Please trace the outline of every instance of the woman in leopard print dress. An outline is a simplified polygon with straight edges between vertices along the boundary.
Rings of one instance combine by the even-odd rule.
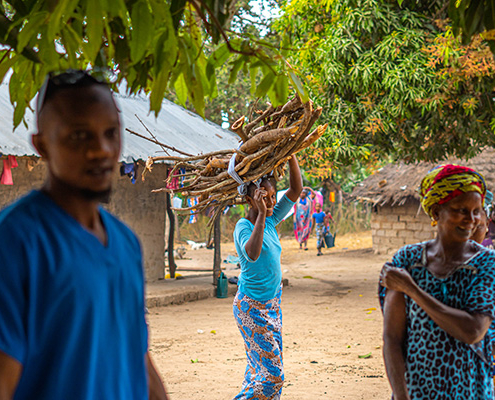
[[[493,382],[491,378],[491,361],[492,345],[487,332],[495,315],[495,252],[484,248],[469,239],[472,231],[476,228],[480,218],[486,187],[483,177],[473,170],[465,167],[447,165],[431,170],[422,181],[420,195],[423,208],[432,219],[432,225],[437,225],[437,237],[432,241],[406,246],[398,251],[390,263],[386,263],[381,272],[379,291],[384,318],[384,358],[387,374],[392,387],[394,400],[493,399]]]

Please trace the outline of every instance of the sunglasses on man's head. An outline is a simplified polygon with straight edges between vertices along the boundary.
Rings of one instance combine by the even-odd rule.
[[[61,73],[57,73],[53,72],[48,74],[38,94],[36,105],[37,115],[41,112],[48,99],[60,90],[71,87],[78,87],[89,86],[93,84],[98,84],[107,85],[108,83],[105,74],[101,71],[97,71],[67,70]]]

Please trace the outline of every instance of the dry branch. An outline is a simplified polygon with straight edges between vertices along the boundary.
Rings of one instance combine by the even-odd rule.
[[[166,179],[166,184],[170,183],[172,178],[183,178],[184,187],[178,189],[162,188],[154,190],[181,194],[186,197],[198,197],[199,201],[195,206],[178,209],[178,211],[191,211],[200,212],[209,207],[214,207],[214,218],[228,205],[241,204],[245,201],[238,193],[238,184],[227,172],[230,159],[235,155],[236,159],[235,170],[244,182],[251,182],[272,173],[276,180],[280,180],[285,172],[285,165],[292,155],[310,146],[322,136],[328,125],[311,130],[312,126],[321,114],[322,108],[313,109],[312,102],[302,103],[299,97],[295,97],[281,107],[274,108],[270,103],[265,111],[255,110],[250,113],[255,119],[245,125],[246,120],[244,116],[236,120],[231,128],[243,141],[239,149],[227,149],[198,155],[149,157],[145,168],[150,171],[154,161],[168,161],[173,163],[172,171]],[[180,168],[184,168],[181,173],[176,173]],[[185,153],[172,149],[178,153]]]
[[[191,154],[189,154],[180,150],[179,150],[172,146],[169,146],[160,142],[155,138],[149,138],[127,128],[125,130],[132,134],[149,141],[160,146],[160,147],[168,149],[184,155],[187,156],[191,156]]]
[[[234,132],[240,137],[243,142],[245,142],[248,140],[248,136],[245,133],[243,127],[245,121],[245,117],[243,116],[242,116],[232,124],[231,129]]]

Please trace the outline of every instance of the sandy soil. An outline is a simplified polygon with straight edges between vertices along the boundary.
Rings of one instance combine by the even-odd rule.
[[[337,247],[326,251],[325,256],[317,257],[314,238],[309,243],[310,251],[301,251],[293,239],[283,239],[282,270],[290,282],[283,295],[283,320],[284,360],[286,381],[282,397],[291,400],[346,399],[388,399],[390,392],[384,370],[381,352],[381,329],[382,319],[377,297],[377,275],[387,257],[373,255],[370,232],[337,238]],[[232,317],[232,298],[224,299],[212,299],[175,306],[152,309],[149,322],[151,327],[150,347],[156,363],[165,381],[172,400],[228,400],[233,398],[240,388],[246,363],[243,342]],[[211,258],[211,252],[189,252],[201,265]],[[222,255],[234,254],[233,244],[222,244]],[[235,271],[227,271],[228,276]]]

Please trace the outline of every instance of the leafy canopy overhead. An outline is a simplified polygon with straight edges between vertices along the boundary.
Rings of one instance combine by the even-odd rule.
[[[9,69],[14,70],[10,80],[10,99],[15,108],[14,125],[22,123],[25,109],[40,87],[47,72],[74,68],[85,69],[89,67],[110,71],[115,86],[125,80],[130,93],[142,90],[150,94],[150,109],[158,114],[166,91],[174,90],[180,103],[190,102],[199,114],[204,115],[204,100],[217,96],[216,70],[227,62],[230,67],[230,83],[234,82],[241,68],[255,82],[260,79],[255,91],[258,96],[268,95],[275,105],[285,103],[289,82],[303,98],[307,97],[301,82],[285,59],[286,51],[249,33],[229,29],[239,2],[234,0],[61,0],[12,0],[0,2],[0,44],[4,45],[0,51],[0,78],[4,78]]]
[[[486,44],[479,38],[465,47],[454,37],[451,27],[436,20],[443,15],[440,4],[421,7],[420,2],[411,1],[410,7],[405,0],[401,7],[395,2],[385,2],[377,0],[335,0],[328,5],[316,0],[294,0],[285,4],[276,29],[286,32],[291,36],[292,46],[302,50],[292,53],[290,62],[307,80],[311,98],[325,109],[320,119],[330,124],[329,129],[304,160],[305,167],[322,177],[328,176],[330,169],[356,163],[366,163],[391,156],[409,161],[420,160],[437,160],[450,155],[465,157],[473,156],[485,145],[495,146],[493,108],[493,94],[495,65]]]

